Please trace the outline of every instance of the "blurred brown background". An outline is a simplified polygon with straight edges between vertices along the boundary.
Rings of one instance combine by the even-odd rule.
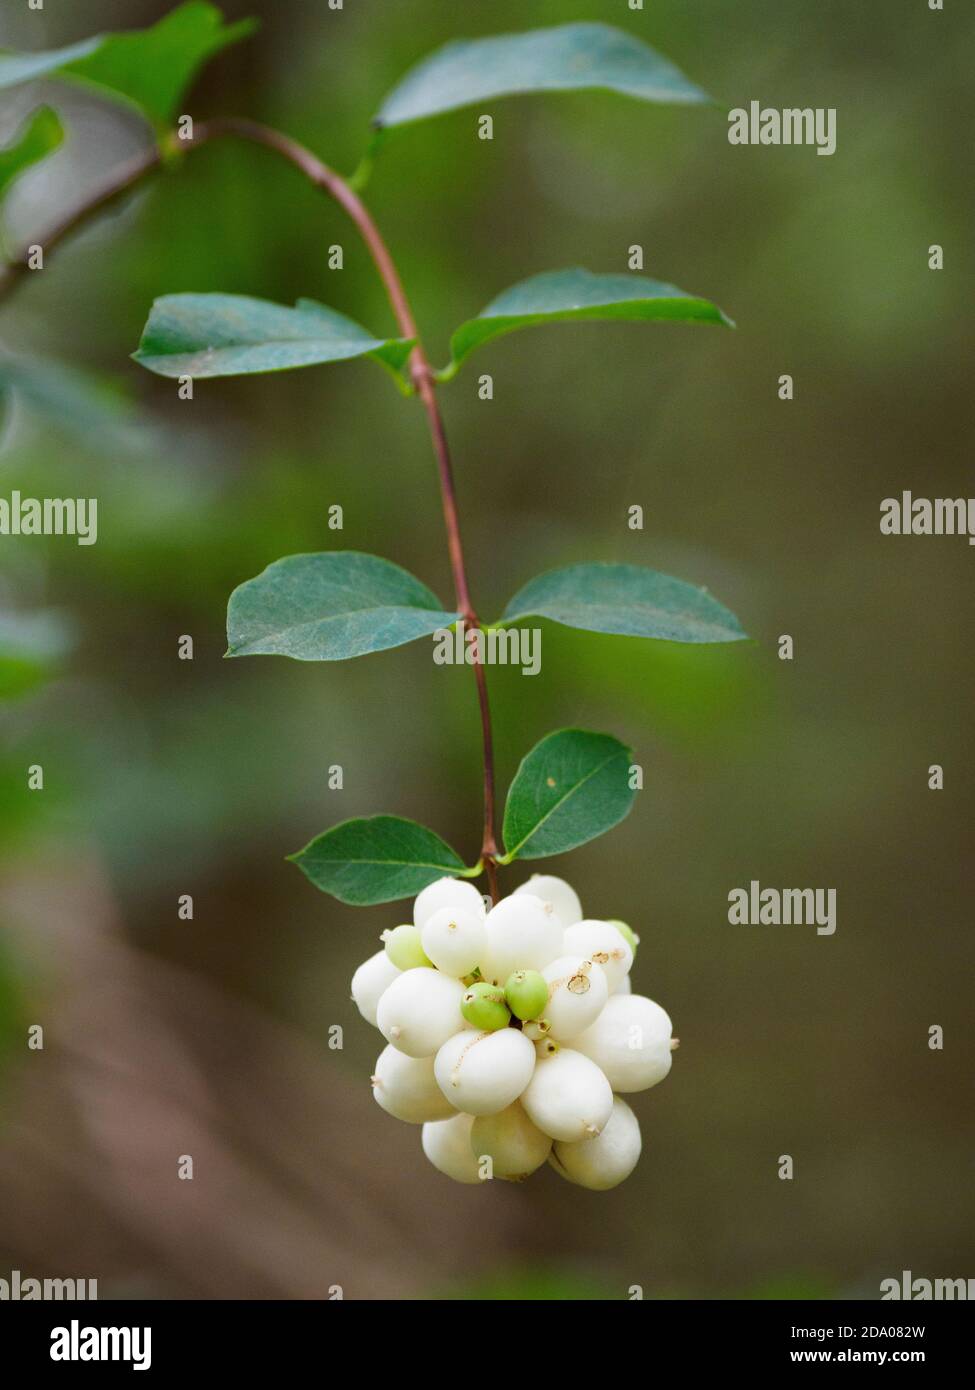
[[[0,1273],[98,1277],[100,1296],[390,1296],[622,1297],[636,1283],[651,1297],[876,1296],[883,1276],[972,1277],[971,550],[962,538],[881,538],[878,503],[905,488],[929,497],[971,493],[971,13],[893,0],[650,0],[642,13],[617,0],[347,1],[342,13],[299,0],[228,1],[228,15],[260,14],[262,34],[214,61],[187,104],[193,115],[248,114],[282,127],[344,171],[356,165],[381,96],[412,62],[449,38],[592,18],[622,25],[657,46],[726,105],[837,107],[838,151],[729,147],[722,110],[657,108],[598,93],[497,101],[493,144],[475,140],[476,109],[452,114],[391,136],[366,195],[397,256],[434,361],[445,361],[450,330],[519,278],[566,265],[624,271],[630,244],[644,245],[647,273],[717,300],[739,330],[589,324],[533,331],[492,346],[444,392],[477,607],[490,619],[531,574],[575,560],[625,559],[706,584],[736,612],[757,643],[688,650],[545,627],[541,675],[491,671],[502,784],[543,733],[572,723],[615,732],[637,747],[647,785],[623,828],[548,867],[574,882],[590,915],[624,917],[643,935],[634,982],[670,1010],[683,1043],[671,1078],[636,1102],[646,1146],[635,1177],[607,1196],[571,1188],[547,1169],[524,1187],[454,1188],[422,1159],[418,1132],[381,1114],[367,1082],[379,1040],[348,1000],[349,975],[401,908],[352,910],[317,894],[283,856],[338,819],[383,810],[418,818],[473,855],[479,834],[479,743],[470,673],[433,666],[425,643],[335,667],[222,659],[228,591],[282,554],[333,547],[326,508],[344,505],[343,546],[387,555],[448,596],[450,579],[423,414],[363,363],[201,386],[192,405],[127,360],[155,295],[193,289],[322,299],[383,333],[393,324],[362,247],[338,210],[262,151],[226,144],[205,151],[72,241],[1,310],[4,345],[99,371],[131,393],[136,414],[122,432],[41,422],[17,407],[4,425],[0,494],[98,496],[99,543],[85,549],[67,538],[0,539],[0,603],[7,613],[57,612],[75,639],[49,679],[0,704],[0,1019]],[[137,119],[65,85],[49,86],[70,143],[17,187],[8,219],[18,243],[148,137]],[[38,49],[159,18],[163,0],[85,0],[36,13],[2,0],[0,46]],[[728,925],[727,892],[751,881],[838,890],[838,931]],[[40,93],[15,91],[0,104],[4,140]],[[24,1048],[26,1023],[45,1025],[44,1052]],[[26,792],[26,766],[44,764],[45,791]],[[478,372],[495,375],[495,401],[477,401]],[[794,635],[796,661],[776,660],[778,634]],[[796,401],[777,399],[779,374],[795,375]],[[194,635],[195,661],[176,660],[179,635]],[[329,764],[344,765],[345,791],[327,790]],[[944,764],[945,790],[927,790],[929,764]],[[345,271],[326,269],[332,242],[345,246]],[[926,268],[933,242],[945,246],[945,271]],[[631,504],[645,507],[645,531],[627,530]],[[176,919],[182,893],[194,895],[194,921]],[[184,1153],[196,1159],[193,1183],[175,1177]],[[777,1179],[782,1153],[795,1158],[795,1181]],[[344,1050],[328,1049],[329,1025],[343,1026]],[[944,1051],[926,1046],[932,1024],[944,1027]]]

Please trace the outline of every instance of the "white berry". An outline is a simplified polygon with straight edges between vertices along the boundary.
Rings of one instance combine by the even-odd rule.
[[[672,1062],[671,1020],[657,1003],[633,993],[630,976],[639,939],[625,923],[585,917],[575,889],[559,877],[536,874],[492,908],[469,880],[443,877],[421,891],[413,903],[413,921],[382,933],[386,947],[359,966],[352,979],[353,999],[365,1019],[377,1026],[388,1044],[377,1059],[372,1080],[374,1099],[390,1116],[421,1127],[422,1148],[432,1165],[453,1180],[472,1185],[492,1178],[521,1182],[547,1162],[566,1180],[597,1192],[623,1183],[639,1161],[642,1140],[638,1121],[621,1095],[654,1085],[668,1075]]]
[[[625,1093],[641,1091],[661,1082],[668,1074],[672,1066],[671,1019],[658,1004],[640,995],[613,995],[600,1015],[588,1029],[573,1040],[573,1046],[595,1062],[605,1074],[614,1090]]]
[[[632,949],[616,927],[606,921],[584,920],[567,927],[564,940],[565,954],[578,954],[592,959],[602,967],[611,991],[627,976],[633,962]]]
[[[474,885],[467,881],[445,877],[434,882],[422,890],[415,900],[413,910],[414,923],[421,931],[433,914],[444,907],[456,912],[467,911],[483,918],[485,914],[484,901]]]
[[[599,1134],[613,1111],[613,1094],[608,1081],[595,1063],[580,1053],[545,1040],[537,1045],[538,1059],[530,1082],[521,1097],[522,1106],[534,1124],[555,1140],[572,1142],[590,1139]]]
[[[589,1140],[576,1143],[555,1142],[548,1162],[562,1177],[580,1186],[599,1191],[611,1189],[626,1179],[637,1165],[642,1145],[639,1123],[633,1112],[621,1098],[615,1096],[611,1116],[599,1135]]]
[[[559,1041],[567,1041],[587,1029],[603,1010],[609,996],[607,978],[600,966],[583,957],[575,955],[560,957],[546,966],[542,973],[549,987],[549,999],[543,1010],[544,1017],[550,1024],[549,1035]]]
[[[431,1057],[445,1041],[464,1025],[460,1009],[464,988],[460,982],[430,967],[417,967],[399,975],[382,994],[377,1010],[377,1024],[383,1035],[394,1047],[412,1057]]]
[[[512,973],[517,970],[539,970],[562,953],[563,927],[552,907],[533,895],[516,893],[500,901],[487,916],[487,955],[481,963],[481,975],[487,980],[504,986]]]
[[[422,1123],[449,1118],[456,1112],[443,1095],[436,1081],[432,1058],[412,1058],[388,1044],[377,1060],[372,1080],[374,1098],[383,1109],[396,1118],[407,1123]]]
[[[369,958],[359,966],[352,977],[351,988],[352,997],[364,1019],[373,1025],[377,1026],[377,1007],[383,993],[402,972],[391,962],[384,949]]]
[[[534,1045],[518,1030],[508,1027],[485,1033],[467,1027],[445,1042],[436,1055],[434,1068],[437,1081],[444,1095],[455,1108],[475,1116],[495,1114],[510,1105],[524,1090],[531,1078],[536,1062]]]
[[[471,974],[485,956],[487,945],[487,932],[483,910],[478,914],[465,908],[445,907],[437,910],[427,921],[421,932],[423,950],[436,967],[448,975],[462,977]]]
[[[515,890],[515,894],[531,894],[550,904],[564,928],[580,921],[583,916],[581,903],[578,896],[570,885],[562,879],[552,875],[533,875],[527,882]]]
[[[469,1184],[479,1183],[481,1179],[478,1164],[471,1149],[470,1136],[473,1117],[465,1114],[458,1114],[449,1119],[424,1124],[421,1133],[422,1148],[429,1161],[442,1173],[456,1181]]]
[[[519,1102],[515,1102],[494,1115],[476,1117],[472,1126],[470,1139],[472,1151],[477,1159],[491,1158],[493,1177],[510,1180],[522,1180],[538,1169],[549,1157],[553,1141],[533,1124]]]

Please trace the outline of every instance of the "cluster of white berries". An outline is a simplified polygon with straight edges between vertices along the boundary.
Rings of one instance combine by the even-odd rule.
[[[584,919],[578,896],[565,881],[539,874],[489,910],[471,883],[445,877],[425,888],[414,901],[414,922],[383,932],[385,947],[356,969],[351,993],[363,1017],[378,1028],[389,1043],[377,1061],[372,1083],[376,1101],[395,1118],[422,1126],[422,1150],[437,1169],[459,1182],[473,1183],[492,1177],[521,1181],[547,1161],[568,1181],[596,1190],[612,1189],[633,1171],[642,1149],[638,1120],[621,1096],[653,1086],[669,1074],[675,1043],[668,1014],[654,1001],[631,993],[629,973],[638,939],[623,922]]]

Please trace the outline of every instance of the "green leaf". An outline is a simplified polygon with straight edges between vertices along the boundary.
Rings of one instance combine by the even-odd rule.
[[[601,835],[625,818],[631,809],[635,794],[629,785],[629,772],[633,752],[613,736],[568,728],[546,736],[524,757],[510,788],[504,813],[503,834],[506,852],[501,862],[558,855]]]
[[[256,21],[246,20],[225,27],[221,10],[204,0],[187,0],[148,29],[100,35],[66,48],[36,53],[0,53],[0,89],[45,76],[67,77],[93,85],[105,95],[132,104],[157,125],[167,125],[177,113],[182,98],[202,66],[221,49],[246,37],[256,29]]]
[[[40,106],[24,122],[11,143],[0,149],[0,201],[4,198],[10,185],[28,168],[41,160],[60,146],[64,137],[63,127],[55,111],[47,106]]]
[[[680,70],[635,36],[601,23],[571,23],[560,26],[488,38],[456,41],[446,45],[415,66],[387,96],[373,123],[379,127],[397,126],[498,97],[529,92],[606,89],[646,101],[661,103],[701,103],[710,101],[706,94],[683,75]]]
[[[510,288],[493,300],[476,318],[461,325],[451,339],[452,363],[439,376],[443,381],[452,378],[465,358],[475,349],[490,340],[525,327],[565,321],[655,321],[700,322],[735,326],[711,301],[688,294],[673,285],[630,274],[594,274],[581,267],[539,274]]]
[[[8,699],[26,694],[51,677],[73,644],[73,635],[69,626],[61,616],[52,611],[32,614],[0,614],[0,699]]]
[[[544,573],[529,581],[508,603],[500,623],[509,624],[529,616],[548,618],[566,626],[597,632],[689,643],[718,643],[748,639],[735,616],[705,590],[641,566],[625,564],[578,564]]]
[[[275,562],[255,578],[237,587],[230,597],[228,609],[228,656],[276,654],[307,661],[340,660],[399,646],[457,623],[460,614],[443,610],[434,594],[410,573],[385,559],[355,551],[290,556]]]
[[[247,296],[216,294],[171,294],[155,300],[134,359],[161,376],[205,378],[269,372],[364,357],[370,358],[396,373],[408,358],[413,342],[400,339],[376,339],[356,322],[316,302],[302,298],[294,308]]]
[[[350,905],[371,905],[413,896],[438,878],[463,872],[465,866],[454,850],[432,831],[410,820],[388,815],[348,820],[321,834],[302,850],[290,858],[318,888]]]

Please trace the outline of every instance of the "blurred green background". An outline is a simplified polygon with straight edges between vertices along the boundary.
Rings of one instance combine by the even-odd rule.
[[[260,15],[261,35],[213,61],[185,107],[195,115],[248,114],[285,129],[344,171],[358,163],[378,101],[408,65],[449,38],[597,18],[644,36],[726,105],[837,107],[838,150],[729,147],[722,109],[657,108],[599,93],[496,101],[494,142],[476,140],[476,108],[392,133],[366,196],[395,252],[434,362],[446,361],[450,330],[519,278],[566,265],[621,272],[632,243],[644,246],[646,273],[715,299],[738,323],[737,332],[638,324],[553,326],[494,344],[443,393],[476,604],[487,619],[534,573],[595,558],[641,563],[706,585],[738,614],[755,644],[686,649],[544,627],[542,674],[490,671],[502,788],[536,739],[570,723],[615,732],[637,748],[646,786],[623,828],[546,867],[572,880],[589,915],[626,918],[643,935],[634,984],[669,1009],[682,1043],[671,1078],[636,1101],[645,1151],[635,1176],[606,1196],[568,1186],[547,1169],[523,1187],[455,1188],[425,1165],[417,1132],[379,1113],[367,1083],[378,1040],[348,1000],[348,978],[401,908],[355,910],[318,895],[284,857],[334,821],[382,809],[421,820],[473,856],[479,836],[479,735],[470,673],[433,666],[425,643],[337,666],[222,660],[228,591],[283,554],[341,546],[389,556],[446,596],[451,591],[437,490],[422,413],[367,363],[198,385],[192,404],[128,361],[154,296],[193,288],[325,301],[384,334],[393,321],[363,249],[338,209],[264,151],[225,142],[202,151],[69,242],[0,309],[3,345],[99,373],[131,397],[127,416],[51,422],[16,401],[4,415],[0,494],[98,497],[98,545],[59,538],[0,538],[0,608],[9,627],[42,621],[29,659],[4,665],[0,719],[0,1020],[0,1271],[99,1278],[100,1296],[318,1296],[620,1298],[638,1284],[646,1297],[877,1297],[883,1276],[972,1276],[971,550],[961,538],[881,538],[878,505],[886,495],[963,496],[971,492],[970,172],[972,15],[960,4],[932,14],[921,0],[649,0],[641,13],[619,0],[492,0],[490,5],[384,0],[227,0],[228,16]],[[19,245],[148,138],[141,121],[77,89],[54,84],[3,94],[2,139],[43,94],[69,126],[68,144],[20,182],[9,204],[10,239]],[[39,12],[2,0],[0,46],[35,49],[156,20],[163,0],[88,0]],[[751,881],[838,890],[838,930],[729,926],[726,895]],[[24,1022],[45,1025],[44,1052],[24,1048]],[[191,1153],[194,1183],[176,1181],[177,1157]],[[477,375],[490,371],[496,399],[477,400]],[[945,271],[927,269],[929,244],[945,246]],[[795,637],[795,661],[775,658],[781,633]],[[27,791],[26,766],[40,763],[45,790]],[[780,374],[795,376],[796,400],[777,399]],[[945,790],[927,790],[931,763],[945,766]],[[331,504],[345,508],[341,536],[326,529]],[[177,920],[177,898],[193,895],[194,921]],[[193,635],[195,660],[176,659],[180,635]],[[630,505],[645,508],[645,530],[627,529]],[[327,790],[332,763],[344,766],[344,791]]]

